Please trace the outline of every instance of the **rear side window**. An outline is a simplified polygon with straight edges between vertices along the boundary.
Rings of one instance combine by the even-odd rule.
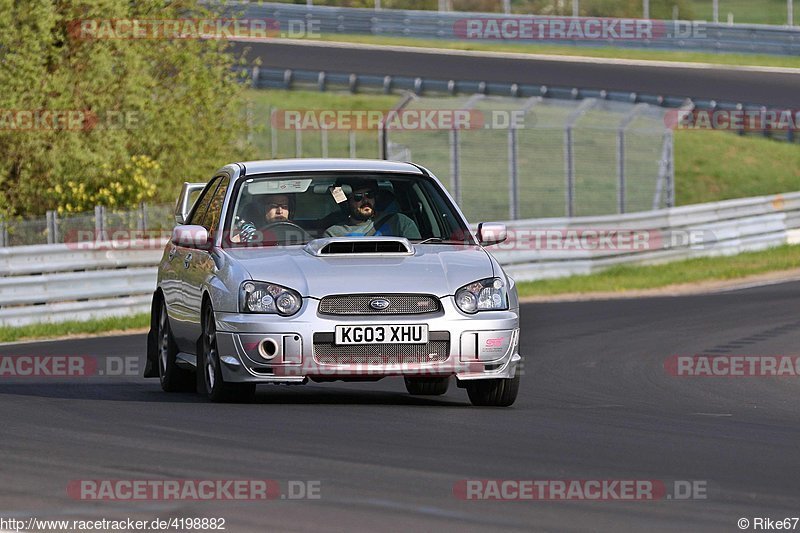
[[[205,215],[214,193],[219,184],[219,179],[215,177],[202,192],[199,200],[187,223],[193,225],[202,225],[201,222]]]
[[[211,235],[218,228],[223,204],[229,183],[229,177],[223,177],[211,200],[204,216],[199,222],[199,224],[205,227]]]

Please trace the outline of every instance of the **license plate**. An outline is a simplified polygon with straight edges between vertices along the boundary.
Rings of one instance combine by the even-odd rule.
[[[428,324],[406,325],[369,325],[335,326],[335,344],[340,345],[365,344],[422,344],[428,342]]]

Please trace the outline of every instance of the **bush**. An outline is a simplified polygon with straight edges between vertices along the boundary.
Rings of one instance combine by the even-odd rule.
[[[229,53],[226,41],[189,39],[76,39],[74,21],[91,19],[168,19],[216,17],[195,1],[144,0],[133,2],[126,0],[78,0],[71,2],[0,0],[0,106],[0,214],[41,215],[45,210],[70,207],[79,210],[96,201],[125,208],[144,198],[172,202],[182,181],[205,179],[220,165],[246,156],[251,148],[241,143],[241,117],[244,103],[243,86],[238,83],[233,69],[238,61]],[[19,118],[24,113],[43,111],[79,116],[78,126],[64,121],[57,125],[27,127]]]

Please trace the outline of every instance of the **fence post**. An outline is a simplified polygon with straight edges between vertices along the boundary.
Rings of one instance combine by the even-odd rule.
[[[248,99],[246,103],[246,109],[245,107],[246,117],[246,126],[247,130],[246,137],[246,142],[251,145],[253,140],[254,116],[252,106],[252,101]]]
[[[47,244],[57,244],[61,240],[58,234],[58,211],[47,211],[46,215],[47,227]]]
[[[47,209],[46,214],[46,224],[47,244],[55,244],[55,237],[53,215],[53,211]]]
[[[95,208],[95,240],[100,241],[106,241],[105,228],[105,210],[104,206],[98,205]]]
[[[565,125],[565,167],[566,171],[565,182],[566,217],[573,217],[575,214],[574,207],[575,185],[575,171],[574,156],[573,129],[575,124],[581,116],[594,106],[597,100],[593,98],[587,98],[574,110],[570,114],[567,118]]]
[[[386,126],[385,121],[382,120],[378,128],[378,141],[379,159],[386,160],[388,159],[388,155],[386,131]]]
[[[503,11],[506,15],[511,13],[511,0],[503,0]]]
[[[302,157],[302,131],[300,127],[295,127],[295,157],[299,158]]]
[[[666,207],[673,207],[675,191],[674,182],[674,153],[673,134],[672,130],[668,129],[664,132],[661,160],[659,164],[659,175],[657,181],[652,206],[652,210],[660,209],[661,198],[663,193],[665,199]]]
[[[626,176],[625,131],[630,124],[640,112],[647,108],[648,104],[636,104],[630,112],[623,117],[618,126],[617,139],[617,162],[618,184],[617,196],[618,208],[617,210],[619,214],[625,213],[626,197]]]
[[[329,157],[328,134],[328,130],[325,128],[321,128],[321,150],[322,158],[327,158]]]
[[[674,132],[670,130],[668,131],[669,153],[669,164],[668,183],[667,206],[670,208],[675,207],[675,196],[676,192],[675,187],[675,164],[674,141]]]
[[[650,17],[650,1],[648,0],[643,0],[643,18],[645,19],[649,19]]]
[[[277,158],[278,149],[277,128],[275,124],[275,117],[277,110],[274,108],[270,107],[270,131],[271,153],[271,158],[273,159]]]
[[[356,158],[356,141],[355,130],[350,129],[349,132],[349,158]]]
[[[579,15],[579,0],[572,0],[572,16],[574,17],[578,17]]]
[[[5,220],[0,220],[0,247],[4,247],[8,246],[8,239],[7,224]]]
[[[712,0],[712,8],[713,12],[712,19],[714,23],[719,23],[719,0]]]
[[[793,21],[793,0],[787,0],[787,25],[791,27],[794,26]]]
[[[137,228],[139,231],[143,232],[147,229],[146,210],[146,206],[144,202],[140,202],[138,211]]]
[[[519,217],[519,194],[518,171],[518,161],[517,154],[518,150],[517,137],[517,127],[515,123],[509,125],[508,134],[508,157],[509,179],[509,216],[511,220],[517,220]]]
[[[454,128],[449,131],[450,157],[450,163],[451,185],[456,203],[460,206],[461,202],[460,166],[460,151],[459,140],[460,136],[458,130]]]

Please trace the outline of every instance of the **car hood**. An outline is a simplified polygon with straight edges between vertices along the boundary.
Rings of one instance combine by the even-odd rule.
[[[299,246],[273,248],[260,248],[226,249],[226,253],[248,271],[254,280],[267,281],[293,288],[304,296],[320,298],[327,295],[353,293],[422,293],[440,296],[453,295],[457,289],[468,283],[494,275],[491,259],[484,250],[476,246],[455,246],[435,244],[414,246],[414,255],[377,255],[355,254],[345,256],[323,257],[312,255]]]

